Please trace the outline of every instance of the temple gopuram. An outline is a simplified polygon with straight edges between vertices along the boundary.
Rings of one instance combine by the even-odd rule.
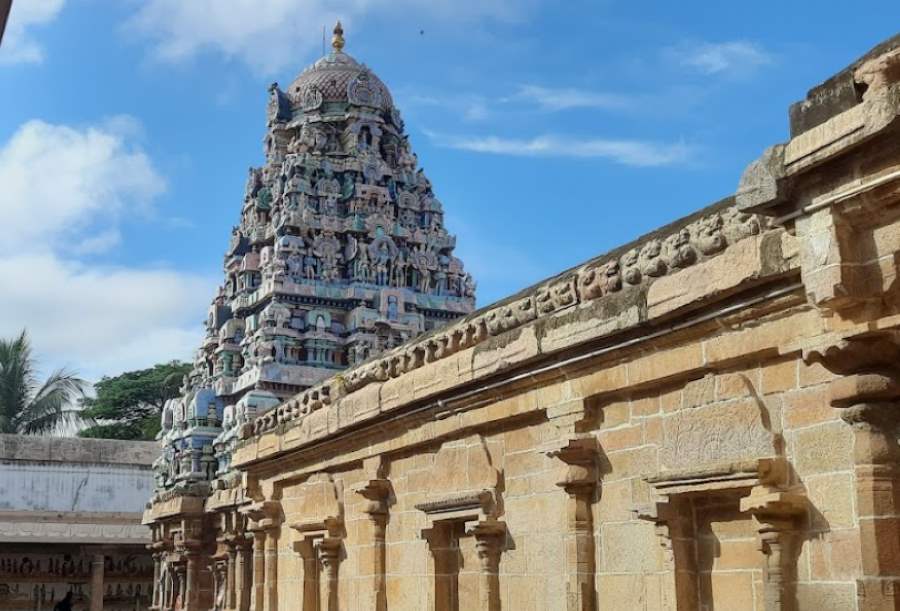
[[[469,611],[606,611],[897,611],[900,602],[900,35],[880,44],[790,106],[790,133],[745,168],[734,194],[489,306],[472,312],[472,283],[455,258],[430,186],[417,167],[386,89],[371,73],[344,54],[338,27],[333,52],[312,66],[286,91],[271,89],[266,167],[250,173],[242,218],[226,261],[227,281],[210,312],[209,333],[182,399],[166,408],[156,491],[144,514],[155,559],[153,609],[199,611]]]
[[[410,147],[403,123],[386,86],[365,66],[345,53],[341,24],[334,29],[333,51],[303,71],[284,92],[274,83],[269,89],[264,167],[250,168],[238,226],[234,227],[224,264],[225,279],[209,309],[205,336],[180,398],[166,404],[163,417],[163,455],[156,465],[159,492],[190,490],[201,494],[228,474],[236,427],[320,381],[474,310],[474,281],[453,253],[456,238],[445,231],[442,206]]]

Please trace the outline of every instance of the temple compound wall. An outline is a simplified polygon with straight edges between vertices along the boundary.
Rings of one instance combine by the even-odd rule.
[[[879,46],[791,107],[791,139],[770,148],[745,170],[734,196],[326,380],[240,426],[231,464],[238,476],[213,483],[209,496],[174,490],[158,494],[143,517],[152,534],[159,588],[154,594],[154,609],[321,610],[761,610],[883,610],[900,608],[900,533],[897,426],[900,406],[900,37]]]
[[[71,590],[74,594],[75,610],[137,611],[148,607],[152,590],[152,561],[146,548],[150,535],[141,524],[141,514],[153,485],[151,465],[160,450],[156,443],[90,439],[0,435],[0,609],[22,611],[49,610]]]

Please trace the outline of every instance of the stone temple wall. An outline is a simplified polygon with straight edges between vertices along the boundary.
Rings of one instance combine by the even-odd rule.
[[[75,609],[134,611],[147,608],[152,590],[153,565],[148,550],[149,534],[140,523],[141,513],[153,486],[151,465],[158,452],[156,443],[146,442],[0,435],[0,609],[28,611],[50,609],[70,590],[75,593]],[[103,591],[103,596],[94,596],[95,591]]]
[[[900,460],[897,438],[900,402],[900,36],[879,46],[791,108],[791,140],[771,147],[745,170],[734,196],[322,382],[240,427],[231,465],[241,477],[205,496],[175,493],[156,497],[143,519],[151,528],[159,583],[153,608],[288,610],[545,610],[884,610],[900,608]]]

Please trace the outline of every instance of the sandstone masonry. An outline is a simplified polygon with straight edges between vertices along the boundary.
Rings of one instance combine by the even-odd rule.
[[[145,513],[156,561],[155,609],[352,610],[587,609],[900,610],[900,451],[896,437],[900,398],[900,36],[880,45],[791,108],[791,140],[772,147],[746,169],[733,196],[622,247],[326,379],[238,427],[230,465],[236,475],[213,484],[209,495],[183,490],[160,490]]]

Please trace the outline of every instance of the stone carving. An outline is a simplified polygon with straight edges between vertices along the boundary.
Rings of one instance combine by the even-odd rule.
[[[579,293],[583,299],[594,299],[619,290],[621,289],[621,277],[619,271],[619,264],[614,261],[601,264],[590,265],[579,273],[578,280],[578,287]]]
[[[380,86],[371,78],[369,73],[366,71],[358,74],[348,85],[347,95],[350,103],[362,106],[380,107],[383,102]]]
[[[314,85],[310,85],[304,92],[302,100],[302,104],[303,110],[307,112],[319,109],[323,102],[323,96],[321,91]]]
[[[638,285],[720,254],[731,244],[761,232],[761,222],[758,216],[741,212],[732,206],[711,213],[686,226],[675,229],[671,234],[654,238],[627,250],[621,256],[592,261],[572,275],[540,286],[532,294],[509,303],[500,304],[472,320],[450,326],[437,340],[431,339],[424,345],[405,348],[403,358],[385,355],[381,360],[351,369],[343,378],[344,384],[335,391],[342,393],[355,391],[370,383],[381,382],[479,343],[488,337],[504,333],[529,323],[539,317],[552,316],[563,309],[579,303],[602,298],[622,290],[625,285]],[[428,272],[430,264],[423,250],[418,248],[411,253],[410,267],[417,272]],[[359,344],[353,362],[357,365],[370,356],[364,344]],[[475,287],[471,277],[467,274],[458,279],[465,295]],[[266,423],[258,423],[256,432],[266,431]],[[357,257],[367,268],[371,258]],[[429,290],[433,288],[433,275],[427,276]],[[360,252],[365,254],[366,248],[360,247]],[[377,274],[374,265],[371,274]]]
[[[300,400],[258,421],[272,425],[303,416],[329,403],[328,395],[317,384],[348,365],[360,363],[420,333],[430,331],[474,310],[474,283],[452,252],[456,242],[444,229],[442,209],[416,159],[388,90],[376,75],[338,47],[307,69],[283,92],[276,83],[268,88],[265,164],[249,170],[238,225],[233,229],[224,268],[225,278],[210,307],[206,335],[182,389],[183,396],[163,410],[161,439],[164,455],[155,468],[160,495],[171,488],[191,489],[203,481],[227,476],[230,454],[238,440],[237,432],[254,417],[306,389]],[[366,376],[387,376],[386,366]],[[210,455],[207,447],[215,447],[215,461]]]
[[[664,422],[664,440],[659,457],[664,470],[697,468],[701,466],[776,455],[775,436],[766,427],[762,415],[765,408],[752,399],[728,405],[718,405],[712,408],[687,409],[679,411]]]

